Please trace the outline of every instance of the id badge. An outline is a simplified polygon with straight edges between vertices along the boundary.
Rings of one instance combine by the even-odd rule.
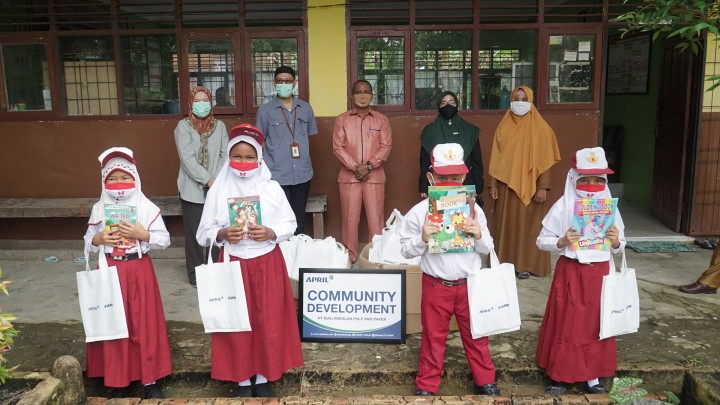
[[[296,142],[292,142],[291,145],[291,154],[292,158],[299,158],[300,156],[299,144]]]

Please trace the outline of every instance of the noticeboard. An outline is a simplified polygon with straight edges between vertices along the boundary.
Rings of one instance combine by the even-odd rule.
[[[635,36],[626,38],[614,37],[609,39],[607,69],[606,94],[647,94],[648,86],[650,51],[651,36],[648,33]]]
[[[300,268],[299,294],[300,302],[299,320],[301,341],[312,342],[405,343],[405,270],[396,270],[326,269],[314,269]]]

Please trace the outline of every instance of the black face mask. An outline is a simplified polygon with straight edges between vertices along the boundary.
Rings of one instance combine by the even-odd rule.
[[[438,110],[440,114],[443,118],[448,119],[448,120],[452,118],[457,114],[458,110],[459,109],[455,106],[450,104],[446,104],[446,105],[442,107]]]

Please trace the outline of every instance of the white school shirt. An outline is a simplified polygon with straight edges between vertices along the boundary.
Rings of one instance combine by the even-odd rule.
[[[428,243],[422,241],[422,228],[427,218],[429,204],[427,198],[416,205],[405,215],[403,225],[400,232],[401,244],[401,254],[406,258],[421,256],[420,266],[422,271],[431,276],[449,281],[453,281],[467,278],[482,267],[481,257],[476,253],[487,254],[494,248],[493,240],[490,234],[485,216],[479,205],[475,204],[475,216],[480,226],[482,237],[478,240],[476,239],[474,245],[476,252],[460,253],[427,253]]]
[[[142,241],[140,243],[143,254],[147,253],[150,249],[164,249],[170,245],[170,235],[165,226],[162,217],[158,214],[156,218],[150,223],[147,229],[150,234],[149,242]],[[103,222],[88,224],[88,228],[84,237],[85,247],[91,252],[97,252],[102,248],[104,254],[111,254],[113,251],[113,247],[104,245],[100,246],[96,246],[92,244],[92,240],[95,235],[104,229]],[[137,253],[137,247],[136,246],[126,249],[127,254]]]

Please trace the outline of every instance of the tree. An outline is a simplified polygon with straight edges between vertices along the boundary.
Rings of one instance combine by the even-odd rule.
[[[629,12],[618,17],[617,21],[625,22],[628,27],[621,30],[623,35],[634,32],[653,32],[653,41],[661,36],[668,38],[678,37],[679,42],[677,47],[681,52],[689,48],[696,54],[703,49],[703,43],[708,34],[715,34],[714,41],[718,41],[720,30],[720,1],[712,0],[705,1],[695,0],[645,0],[642,5],[637,7],[634,11]],[[708,92],[720,86],[720,76],[712,76],[705,80],[713,82]],[[630,0],[624,0],[625,4]]]

